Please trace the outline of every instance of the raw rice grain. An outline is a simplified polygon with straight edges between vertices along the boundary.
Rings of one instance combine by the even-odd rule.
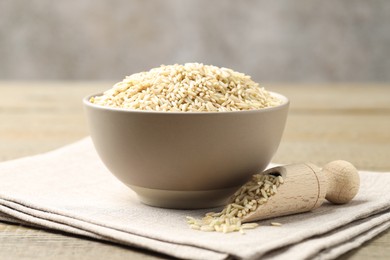
[[[244,229],[252,229],[257,227],[258,223],[242,223],[244,217],[257,210],[261,210],[262,205],[266,204],[269,198],[276,194],[279,186],[283,184],[283,180],[282,176],[275,174],[270,174],[266,175],[262,174],[253,175],[252,179],[246,183],[237,191],[234,194],[230,199],[230,203],[223,208],[221,212],[212,212],[206,213],[202,219],[196,219],[192,217],[187,217],[187,222],[193,230],[194,229],[204,231],[213,231],[226,233],[239,231],[241,234],[245,234]],[[271,225],[276,226],[281,226],[281,224],[276,222],[272,222]],[[261,192],[252,192],[258,190]]]
[[[232,70],[227,68],[221,68],[210,65],[204,65],[200,63],[187,63],[183,65],[178,64],[166,66],[162,65],[147,72],[141,72],[128,76],[122,81],[117,83],[110,89],[104,92],[103,95],[91,97],[89,102],[103,106],[133,110],[159,111],[170,112],[222,112],[260,109],[279,105],[281,101],[256,83],[247,75]]]

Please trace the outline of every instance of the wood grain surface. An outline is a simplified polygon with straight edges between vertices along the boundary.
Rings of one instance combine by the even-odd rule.
[[[390,85],[369,84],[365,85],[348,84],[334,85],[285,85],[271,84],[264,86],[270,90],[279,92],[290,98],[291,107],[284,135],[278,151],[273,160],[274,162],[285,163],[311,162],[322,166],[331,160],[342,159],[352,162],[358,169],[382,171],[390,171]],[[48,151],[77,140],[88,135],[81,100],[86,95],[100,92],[111,87],[114,82],[0,82],[0,161],[8,160]],[[167,257],[146,251],[129,247],[125,247],[51,231],[35,229],[7,223],[0,223],[0,259],[158,259]],[[386,231],[374,239],[340,257],[340,259],[390,259],[390,231]]]

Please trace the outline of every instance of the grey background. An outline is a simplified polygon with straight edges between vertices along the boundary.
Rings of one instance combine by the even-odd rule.
[[[232,68],[250,75],[258,81],[297,82],[385,82],[390,80],[390,1],[386,0],[295,0],[266,0],[260,1],[250,0],[121,0],[101,1],[97,0],[63,1],[41,0],[0,0],[0,80],[119,80],[127,75],[164,64],[191,62],[195,61]]]

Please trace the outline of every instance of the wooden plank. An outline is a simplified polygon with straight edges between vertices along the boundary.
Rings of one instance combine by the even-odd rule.
[[[390,87],[386,85],[369,84],[365,85],[344,84],[340,85],[290,85],[268,84],[265,88],[284,94],[291,99],[291,107],[283,139],[273,161],[281,163],[311,162],[321,165],[335,159],[349,160],[361,169],[390,171]],[[100,92],[111,87],[113,82],[40,82],[33,83],[18,82],[0,82],[0,95],[2,99],[0,103],[0,161],[7,160],[48,151],[84,137],[88,135],[81,100],[86,95]],[[113,259],[126,258],[137,259],[142,258],[153,259],[165,257],[134,249],[67,235],[60,233],[50,232],[13,225],[0,223],[0,259],[67,259],[71,258],[86,259]],[[339,259],[390,259],[390,230],[363,246],[344,255]]]
[[[37,229],[10,224],[0,223],[0,259],[31,259],[50,260],[54,259],[58,260],[77,259],[83,260],[96,259],[108,259],[112,260],[135,259],[169,259],[168,257],[147,251],[95,240],[87,238],[46,230]]]

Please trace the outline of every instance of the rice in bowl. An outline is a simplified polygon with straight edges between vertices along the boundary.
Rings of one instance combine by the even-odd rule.
[[[90,97],[90,103],[109,107],[136,110],[176,112],[220,112],[250,110],[272,107],[280,105],[283,102],[261,87],[247,75],[232,70],[227,68],[221,68],[210,65],[205,65],[198,63],[187,63],[183,65],[162,65],[147,72],[136,73],[126,77],[123,81],[119,82],[100,96]]]

